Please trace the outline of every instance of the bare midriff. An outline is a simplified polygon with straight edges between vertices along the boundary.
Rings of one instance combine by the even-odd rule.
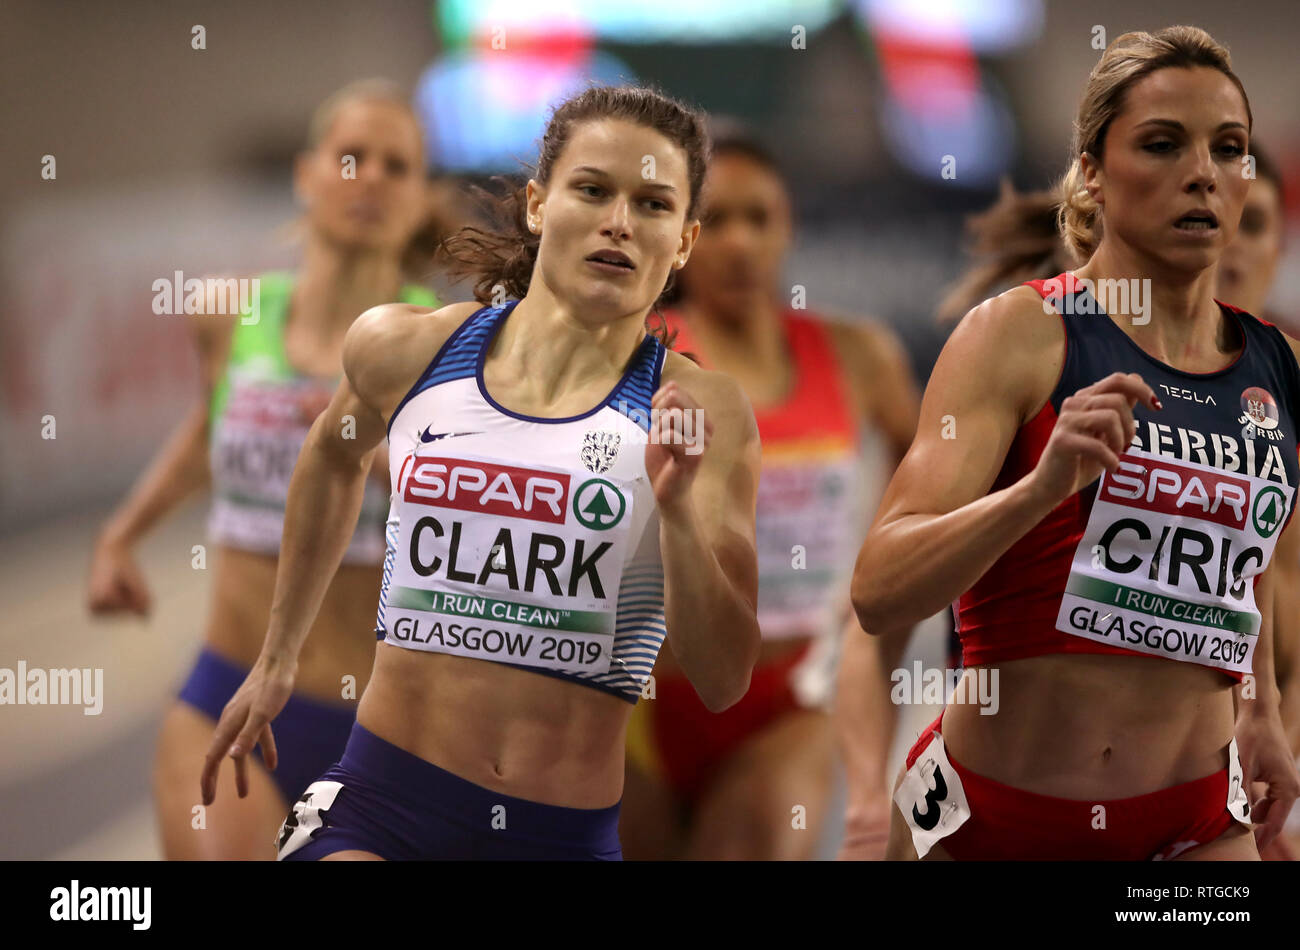
[[[1108,800],[1142,795],[1204,777],[1225,768],[1234,728],[1233,680],[1214,669],[1157,658],[1085,654],[1055,654],[1003,662],[997,665],[997,712],[984,716],[979,702],[953,702],[944,713],[942,731],[946,748],[958,764],[982,776],[1036,794],[1072,799]],[[958,695],[981,697],[975,680],[983,669],[985,695],[992,684],[993,666],[967,668]]]

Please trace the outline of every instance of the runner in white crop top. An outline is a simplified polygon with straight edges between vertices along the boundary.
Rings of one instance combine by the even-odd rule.
[[[646,331],[645,319],[673,269],[684,265],[699,229],[694,214],[707,146],[698,114],[650,90],[593,88],[559,107],[545,136],[536,174],[517,207],[518,236],[476,231],[451,246],[480,278],[475,292],[495,305],[457,304],[431,314],[398,304],[377,308],[359,317],[345,344],[345,379],[305,446],[289,499],[277,603],[261,658],[218,726],[202,781],[210,799],[219,762],[228,751],[238,762],[257,742],[268,743],[324,583],[342,556],[360,505],[370,455],[388,434],[393,488],[375,667],[342,761],[309,788],[281,830],[280,858],[616,857],[625,727],[664,635],[708,706],[723,709],[743,696],[760,643],[755,608],[754,500],[758,474],[758,436],[750,406],[735,382],[668,351]],[[335,436],[345,415],[355,419],[355,440]]]

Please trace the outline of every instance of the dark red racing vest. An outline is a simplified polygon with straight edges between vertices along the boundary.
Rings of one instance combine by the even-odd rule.
[[[1009,486],[1034,469],[1066,397],[1116,371],[1137,373],[1158,393],[1163,410],[1135,406],[1136,434],[1116,473],[1107,473],[1056,507],[1010,549],[954,604],[966,665],[982,665],[1047,654],[1078,653],[1155,656],[1217,668],[1236,679],[1249,672],[1261,621],[1253,590],[1292,511],[1298,472],[1296,422],[1300,415],[1300,368],[1283,334],[1273,325],[1229,305],[1218,304],[1245,341],[1238,359],[1214,373],[1188,373],[1166,365],[1143,351],[1102,309],[1091,290],[1067,272],[1053,279],[1028,282],[1063,321],[1067,344],[1060,378],[1045,407],[1018,431],[991,492]]]

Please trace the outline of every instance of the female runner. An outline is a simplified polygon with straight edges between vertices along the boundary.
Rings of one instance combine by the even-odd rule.
[[[847,633],[841,656],[836,697],[837,731],[847,766],[848,802],[845,819],[845,835],[838,857],[843,860],[881,860],[885,855],[893,805],[886,763],[897,727],[898,711],[890,696],[893,671],[898,669],[912,636],[909,628],[884,636],[864,636],[856,622]],[[1029,279],[1049,277],[1077,264],[1056,227],[1058,200],[1052,191],[1020,193],[1004,181],[997,201],[987,210],[971,217],[966,224],[974,261],[946,293],[936,312],[940,323],[956,322],[967,310],[987,297]],[[942,611],[949,626],[948,667],[956,671],[962,667],[961,645],[949,610]]]
[[[891,470],[912,440],[919,397],[901,344],[883,325],[835,323],[786,306],[781,285],[792,228],[789,191],[773,157],[758,143],[737,130],[715,137],[702,207],[703,231],[680,280],[681,296],[669,318],[677,349],[739,380],[754,405],[764,454],[757,501],[758,613],[764,641],[749,690],[740,702],[719,715],[708,712],[669,651],[662,651],[655,669],[655,691],[633,711],[622,825],[625,853],[636,858],[749,859],[805,859],[813,856],[825,816],[835,750],[828,715],[835,642],[849,615],[847,593],[852,557],[868,513],[862,510],[866,463],[860,434],[866,425],[883,433]]]
[[[471,233],[452,243],[451,254],[478,272],[477,295],[494,306],[457,305],[434,312],[391,304],[359,317],[344,346],[345,380],[309,435],[291,487],[275,602],[263,652],[216,728],[201,781],[210,801],[222,757],[232,755],[238,773],[254,743],[273,744],[270,725],[291,692],[300,650],[359,509],[365,467],[387,429],[393,492],[374,670],[341,761],[308,788],[281,829],[281,859],[524,858],[620,858],[617,828],[627,722],[665,635],[709,709],[722,710],[745,694],[759,645],[753,517],[759,447],[752,411],[738,384],[665,349],[646,329],[646,317],[674,270],[684,266],[700,229],[694,213],[705,170],[707,140],[699,115],[649,89],[595,87],[561,104],[546,128],[535,176],[515,200],[515,234]],[[336,436],[343,416],[356,418],[356,440]]]
[[[1285,234],[1285,205],[1281,173],[1267,152],[1252,144],[1255,176],[1249,188],[1237,236],[1225,249],[1216,277],[1216,297],[1252,313],[1264,315],[1291,336],[1299,329],[1293,317],[1267,312],[1265,304],[1272,288]],[[1274,651],[1281,712],[1292,751],[1300,758],[1300,676],[1295,675],[1300,667],[1300,537],[1283,536],[1275,556],[1274,609]],[[1300,809],[1293,808],[1283,832],[1262,855],[1266,860],[1300,860]]]
[[[1173,27],[1119,37],[1092,71],[1076,124],[1076,162],[1062,184],[1064,232],[1085,266],[1008,292],[970,312],[945,346],[926,392],[917,438],[889,488],[856,566],[853,600],[865,630],[877,632],[912,622],[959,595],[965,694],[991,665],[1000,668],[1000,713],[986,716],[972,703],[953,703],[917,741],[896,786],[890,857],[1257,859],[1250,819],[1261,822],[1259,845],[1276,836],[1300,786],[1282,729],[1272,663],[1269,559],[1294,505],[1300,372],[1291,343],[1276,329],[1212,299],[1214,268],[1236,229],[1249,183],[1239,173],[1251,126],[1250,108],[1225,49],[1198,28]],[[1251,812],[1245,789],[1257,778],[1268,793]],[[1232,688],[1253,671],[1252,689],[1242,689],[1235,724]]]
[[[104,527],[93,555],[88,598],[93,612],[149,612],[150,594],[132,553],[139,539],[189,494],[211,484],[214,498],[209,524],[214,590],[201,654],[160,727],[153,784],[164,854],[167,859],[270,859],[273,834],[289,805],[340,754],[355,716],[357,689],[364,687],[373,658],[364,603],[380,585],[386,472],[381,463],[366,485],[362,514],[339,570],[330,585],[281,720],[281,750],[265,749],[265,761],[247,770],[247,795],[208,805],[202,821],[195,823],[193,782],[217,719],[256,660],[270,609],[290,473],[311,423],[327,402],[341,370],[343,337],[356,313],[392,299],[433,306],[433,294],[401,281],[427,259],[438,222],[427,219],[420,124],[399,90],[382,81],[363,81],[344,88],[319,107],[311,122],[309,146],[294,168],[295,190],[305,205],[306,235],[303,262],[297,274],[261,274],[254,321],[237,314],[200,313],[192,320],[201,363],[201,397]],[[351,156],[356,176],[342,174]]]

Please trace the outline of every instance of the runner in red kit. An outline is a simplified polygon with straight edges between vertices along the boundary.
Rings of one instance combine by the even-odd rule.
[[[847,597],[853,557],[885,473],[902,456],[913,434],[919,397],[902,347],[891,331],[870,321],[838,322],[787,306],[789,292],[780,287],[792,226],[789,193],[776,161],[760,144],[737,129],[716,134],[703,202],[703,228],[690,265],[681,272],[681,297],[668,317],[676,349],[739,380],[754,405],[764,458],[757,499],[758,613],[763,645],[746,696],[721,714],[708,711],[670,651],[660,651],[653,693],[642,698],[629,727],[627,783],[621,822],[625,848],[635,858],[804,859],[814,856],[827,815],[835,749],[829,706],[833,689],[836,646],[851,613]],[[879,776],[880,798],[887,798],[886,743],[859,742],[851,765]],[[876,722],[854,707],[852,719],[867,732]],[[878,688],[862,699],[887,694],[887,679]]]
[[[1294,343],[1270,324],[1213,299],[1215,267],[1237,229],[1249,184],[1242,171],[1251,125],[1250,107],[1225,49],[1198,28],[1172,27],[1153,34],[1127,33],[1110,46],[1088,80],[1075,128],[1075,163],[1061,184],[1063,233],[1086,265],[984,302],[965,317],[939,358],[924,398],[918,435],[890,486],[857,562],[852,596],[864,629],[875,634],[911,625],[960,595],[959,626],[967,667],[956,699],[916,742],[897,784],[888,856],[898,859],[1255,859],[1281,828],[1300,787],[1280,719],[1272,653],[1272,552],[1288,529],[1295,497],[1300,381]],[[997,685],[996,713],[969,700],[980,677]],[[1253,781],[1267,786],[1252,810],[1246,796]]]
[[[1251,313],[1262,314],[1292,336],[1300,325],[1295,316],[1270,312],[1265,305],[1272,290],[1286,230],[1284,185],[1280,171],[1267,152],[1252,144],[1255,177],[1250,186],[1236,239],[1225,250],[1216,275],[1216,297]],[[1275,558],[1274,609],[1274,653],[1282,716],[1293,753],[1300,757],[1300,622],[1300,535],[1289,545],[1285,536],[1279,543]],[[1261,856],[1266,860],[1300,860],[1300,809],[1294,809],[1283,832]]]

